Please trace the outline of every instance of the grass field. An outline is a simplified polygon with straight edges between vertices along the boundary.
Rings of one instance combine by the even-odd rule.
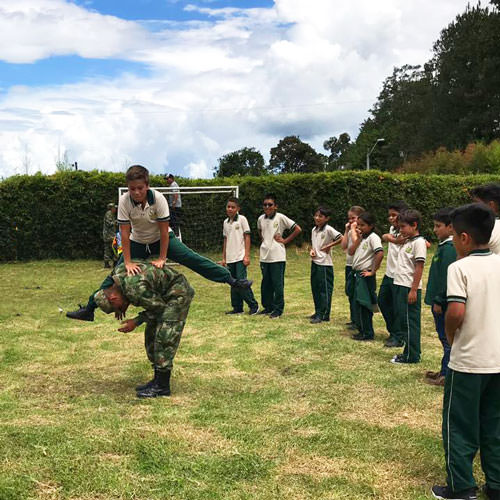
[[[395,351],[381,347],[385,336],[381,315],[375,315],[376,341],[368,344],[352,341],[343,326],[347,319],[347,302],[343,292],[343,257],[337,249],[335,258],[336,280],[331,322],[311,326],[305,317],[313,312],[309,281],[309,260],[306,251],[290,249],[286,275],[285,315],[275,322],[266,317],[224,316],[229,306],[229,287],[208,282],[190,272],[185,272],[197,292],[175,362],[172,397],[137,401],[133,387],[151,376],[143,348],[143,327],[130,334],[118,333],[115,319],[98,312],[94,323],[68,321],[57,308],[71,309],[87,297],[106,274],[98,261],[50,261],[0,265],[0,500],[51,499],[276,499],[341,499],[428,499],[430,486],[444,480],[444,462],[440,438],[440,409],[443,390],[422,383],[425,369],[438,369],[440,348],[427,306],[423,308],[423,363],[404,367],[388,363]],[[255,254],[249,276],[260,284],[257,259]]]

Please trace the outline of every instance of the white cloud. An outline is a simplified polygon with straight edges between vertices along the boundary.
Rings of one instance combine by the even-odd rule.
[[[329,0],[277,0],[273,9],[201,9],[211,17],[206,22],[165,23],[161,31],[147,32],[147,23],[135,23],[100,14],[61,0],[2,0],[0,11],[0,59],[10,62],[32,61],[55,54],[76,54],[86,57],[118,57],[148,64],[152,70],[148,76],[123,75],[113,79],[86,80],[76,84],[35,88],[25,87],[10,88],[0,101],[0,175],[23,173],[29,156],[31,170],[53,171],[58,149],[68,150],[70,161],[78,160],[80,167],[122,170],[127,162],[139,162],[158,172],[170,171],[181,175],[210,176],[219,156],[244,146],[255,147],[265,154],[285,135],[297,134],[321,151],[323,139],[347,131],[353,136],[374,102],[384,80],[396,65],[424,63],[429,57],[432,44],[440,32],[466,5],[466,0],[443,0],[437,5],[429,0],[386,0],[378,2],[355,0],[349,3]]]

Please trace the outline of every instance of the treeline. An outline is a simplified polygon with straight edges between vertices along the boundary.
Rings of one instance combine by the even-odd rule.
[[[470,6],[443,30],[433,47],[433,55],[423,66],[398,66],[383,83],[382,89],[366,120],[362,123],[357,138],[353,142],[347,132],[324,140],[325,154],[319,153],[295,136],[284,137],[270,152],[270,163],[266,166],[262,155],[253,148],[245,148],[220,158],[214,176],[239,175],[263,175],[271,173],[313,172],[365,168],[367,151],[371,151],[370,166],[381,170],[428,173],[465,173],[498,172],[500,168],[497,140],[500,135],[500,0],[491,0],[487,6]],[[250,166],[259,164],[253,171]]]
[[[271,175],[256,177],[206,179],[202,180],[184,179],[179,181],[182,186],[239,184],[242,210],[250,222],[255,244],[257,242],[256,220],[262,212],[262,200],[265,193],[272,192],[277,195],[279,208],[303,227],[305,232],[296,240],[298,244],[309,239],[313,213],[319,204],[332,208],[332,224],[340,230],[344,227],[347,209],[352,205],[360,205],[375,214],[380,229],[386,229],[387,205],[390,201],[402,199],[422,212],[424,234],[432,240],[432,213],[444,206],[456,206],[470,201],[469,189],[480,184],[500,181],[500,176],[488,175],[462,176],[449,175],[445,176],[383,173],[378,171],[364,172],[337,172],[328,173]],[[116,173],[73,171],[51,175],[15,176],[0,183],[0,260],[15,260],[57,258],[69,259],[102,257],[102,222],[107,203],[117,200],[118,188],[125,185],[125,175]],[[182,204],[196,203],[199,223],[212,228],[214,232],[220,233],[225,211],[224,202],[214,205],[212,198],[199,196],[195,199],[186,196]],[[162,176],[151,176],[151,186],[166,185]],[[213,250],[220,251],[220,243]]]

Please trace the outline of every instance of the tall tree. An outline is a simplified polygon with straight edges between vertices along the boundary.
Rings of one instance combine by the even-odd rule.
[[[214,177],[243,176],[257,176],[264,175],[269,172],[265,165],[264,159],[261,153],[253,148],[242,148],[242,149],[226,154],[218,160],[219,164],[214,170]]]
[[[328,170],[335,170],[346,164],[346,154],[349,150],[352,145],[350,135],[344,132],[338,136],[340,137],[333,136],[328,139],[324,141],[323,146],[325,150],[330,152],[328,159]]]
[[[326,156],[318,153],[308,144],[300,140],[299,136],[287,136],[279,141],[278,145],[270,149],[270,158],[269,165],[274,173],[307,173],[324,171],[326,168]]]

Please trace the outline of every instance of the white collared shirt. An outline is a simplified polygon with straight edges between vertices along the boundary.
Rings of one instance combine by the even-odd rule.
[[[386,264],[386,270],[385,275],[390,278],[394,278],[395,273],[397,265],[398,256],[402,246],[403,245],[390,242],[388,244],[388,248]],[[389,234],[396,238],[399,236],[399,232],[392,225],[389,230]]]
[[[283,214],[276,212],[273,217],[268,217],[264,214],[259,217],[257,222],[257,226],[261,233],[262,237],[262,242],[260,248],[260,261],[265,263],[280,262],[286,261],[286,249],[285,245],[276,241],[275,236],[279,234],[281,237],[286,229],[293,230],[296,224],[295,222]]]
[[[226,218],[223,224],[223,236],[226,241],[226,263],[233,263],[242,261],[245,255],[245,234],[250,234],[250,228],[246,217],[237,213],[233,220]]]
[[[333,264],[330,250],[325,252],[320,250],[325,246],[337,240],[343,235],[330,225],[326,224],[321,228],[315,227],[312,229],[311,240],[312,248],[317,256],[312,258],[312,260],[315,264],[323,266],[332,266]]]
[[[406,241],[402,246],[398,254],[397,264],[394,276],[394,284],[397,285],[411,288],[412,286],[417,262],[424,262],[425,264],[426,258],[427,248],[425,239],[420,234]],[[418,289],[422,289],[422,278],[419,284]]]
[[[373,260],[376,253],[383,251],[382,243],[380,238],[374,231],[366,237],[362,239],[353,256],[352,267],[354,271],[360,271],[372,269]]]

